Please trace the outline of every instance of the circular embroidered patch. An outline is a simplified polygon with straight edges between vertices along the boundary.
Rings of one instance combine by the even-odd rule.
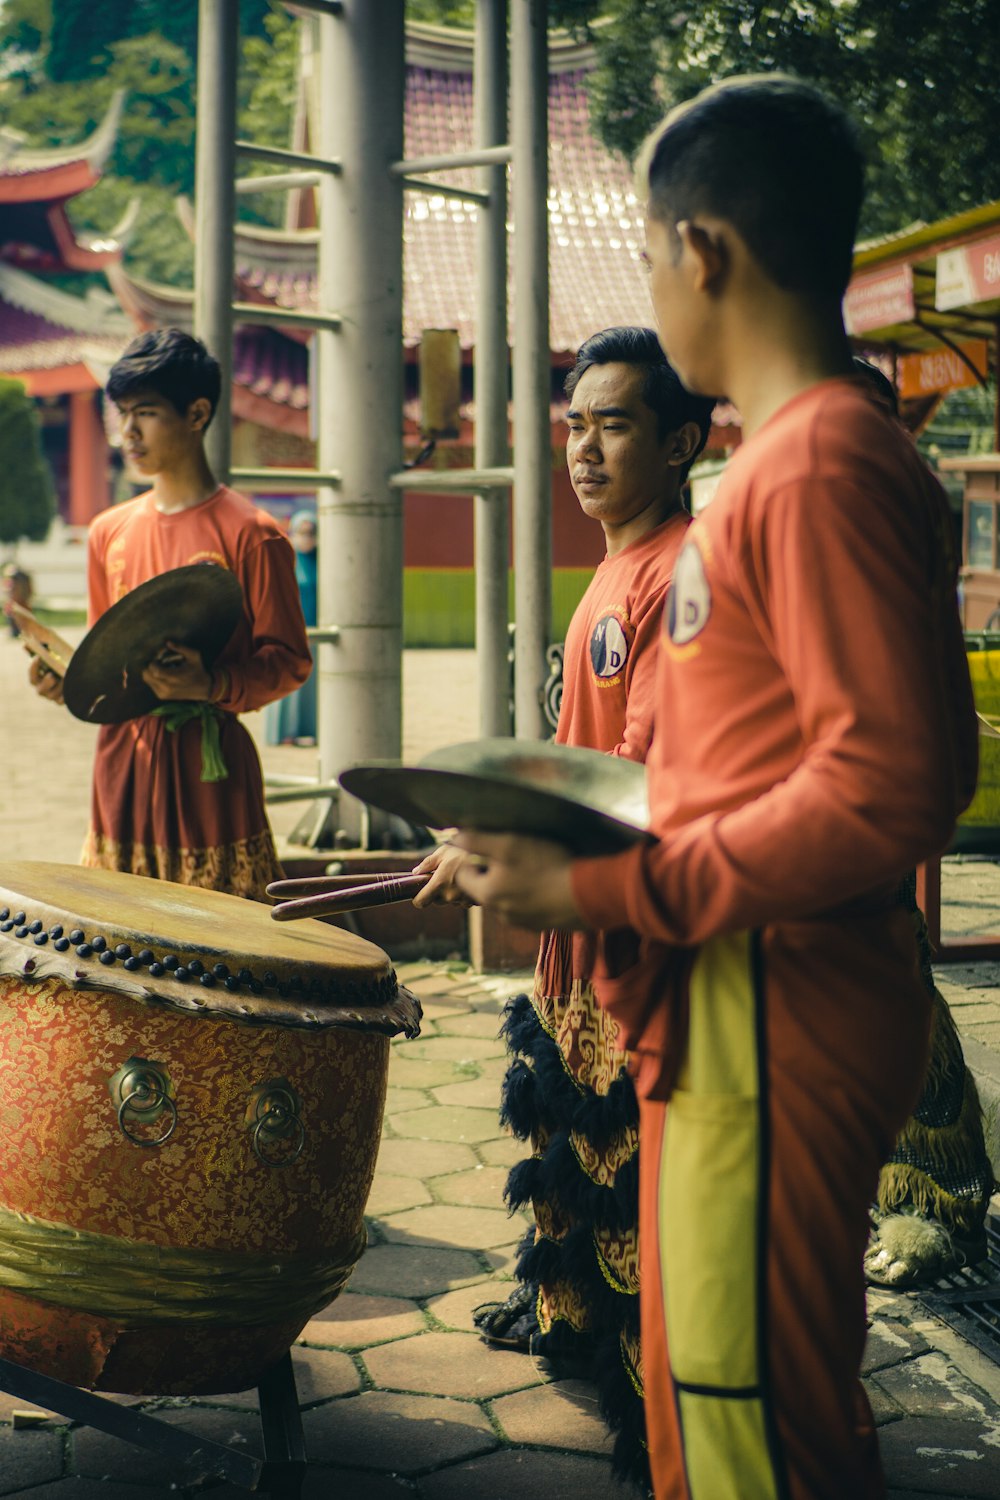
[[[594,674],[601,679],[609,679],[617,676],[623,669],[627,660],[629,645],[620,620],[616,614],[608,613],[600,618],[594,627],[590,641],[590,654]]]
[[[665,610],[665,627],[670,639],[675,645],[682,646],[694,639],[707,625],[711,612],[711,593],[700,552],[694,540],[688,540],[679,554],[667,598]]]

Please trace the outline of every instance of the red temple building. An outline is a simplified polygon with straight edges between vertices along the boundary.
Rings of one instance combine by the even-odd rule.
[[[53,471],[61,516],[72,525],[84,525],[110,502],[110,456],[102,420],[100,391],[106,369],[120,351],[132,329],[111,293],[97,285],[83,297],[61,290],[52,279],[72,273],[105,271],[120,260],[132,212],[107,237],[74,232],[65,205],[100,180],[117,132],[123,97],[117,94],[96,131],[79,145],[52,149],[31,148],[14,132],[0,129],[0,376],[17,378],[40,403],[44,451]]]

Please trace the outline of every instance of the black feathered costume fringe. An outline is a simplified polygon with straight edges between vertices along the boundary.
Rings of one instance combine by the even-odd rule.
[[[536,1220],[536,1234],[526,1238],[517,1266],[518,1279],[538,1289],[532,1351],[562,1364],[589,1363],[595,1372],[602,1415],[615,1436],[613,1462],[616,1475],[649,1490],[639,1332],[638,1261],[638,1105],[624,1054],[614,1044],[614,1025],[599,1009],[590,984],[594,939],[585,935],[547,934],[543,941],[533,994],[516,996],[506,1007],[503,1029],[511,1059],[502,1090],[501,1118],[517,1138],[531,1141],[534,1153],[510,1170],[505,1195],[511,1209],[532,1205]]]

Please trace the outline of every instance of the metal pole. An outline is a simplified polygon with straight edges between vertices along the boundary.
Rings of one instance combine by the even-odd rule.
[[[341,174],[325,174],[320,186],[319,305],[336,308],[343,320],[340,332],[322,328],[315,334],[318,357],[318,468],[340,472],[341,488],[318,488],[319,605],[321,626],[338,625],[340,641],[319,646],[319,781],[330,782],[350,763],[376,758],[395,758],[401,754],[402,562],[402,494],[389,486],[389,476],[402,467],[402,183],[388,170],[403,154],[404,70],[404,0],[344,0],[341,17],[319,16],[319,156],[341,160]],[[363,842],[362,805],[343,794],[338,822],[353,844]]]
[[[548,732],[541,701],[546,672],[545,653],[550,628],[552,556],[548,238],[547,205],[548,102],[547,7],[543,0],[513,0],[511,38],[514,255],[514,338],[513,343],[515,575],[515,732],[519,738],[543,738]]]
[[[222,373],[220,401],[205,441],[206,457],[217,479],[225,483],[229,477],[231,444],[232,329],[236,152],[236,87],[239,16],[239,0],[199,0],[196,137],[194,330],[220,362]]]
[[[489,196],[489,205],[477,208],[477,318],[474,373],[475,385],[475,466],[482,469],[504,466],[508,461],[508,394],[506,168],[501,165],[479,168],[479,185]],[[508,681],[508,574],[510,551],[509,490],[495,489],[478,494],[474,500],[477,674],[479,685],[479,726],[482,736],[505,736],[511,733]],[[473,89],[476,148],[503,144],[507,130],[507,51],[506,0],[481,0],[476,8]]]

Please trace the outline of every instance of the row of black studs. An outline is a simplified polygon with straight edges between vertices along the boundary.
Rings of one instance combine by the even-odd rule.
[[[269,971],[259,980],[245,966],[234,973],[224,962],[215,963],[209,970],[196,958],[182,964],[177,955],[169,954],[158,960],[152,950],[144,949],[134,955],[129,944],[121,943],[110,949],[105,937],[97,934],[88,941],[83,930],[76,928],[66,933],[63,925],[57,924],[45,931],[40,918],[29,922],[24,911],[12,913],[8,906],[0,909],[0,932],[13,932],[17,939],[32,937],[36,946],[44,946],[51,940],[55,951],[65,953],[73,946],[78,957],[84,960],[97,954],[100,964],[110,967],[120,960],[127,971],[132,972],[145,968],[152,978],[169,977],[183,983],[193,978],[208,989],[220,984],[233,993],[245,985],[254,995],[261,995],[268,988],[277,990],[281,997],[303,993],[307,987],[301,976],[295,974],[289,981],[279,981],[276,974]],[[307,988],[315,998],[325,988],[319,980],[313,978]],[[379,981],[376,987],[395,990],[395,976],[388,981]]]

